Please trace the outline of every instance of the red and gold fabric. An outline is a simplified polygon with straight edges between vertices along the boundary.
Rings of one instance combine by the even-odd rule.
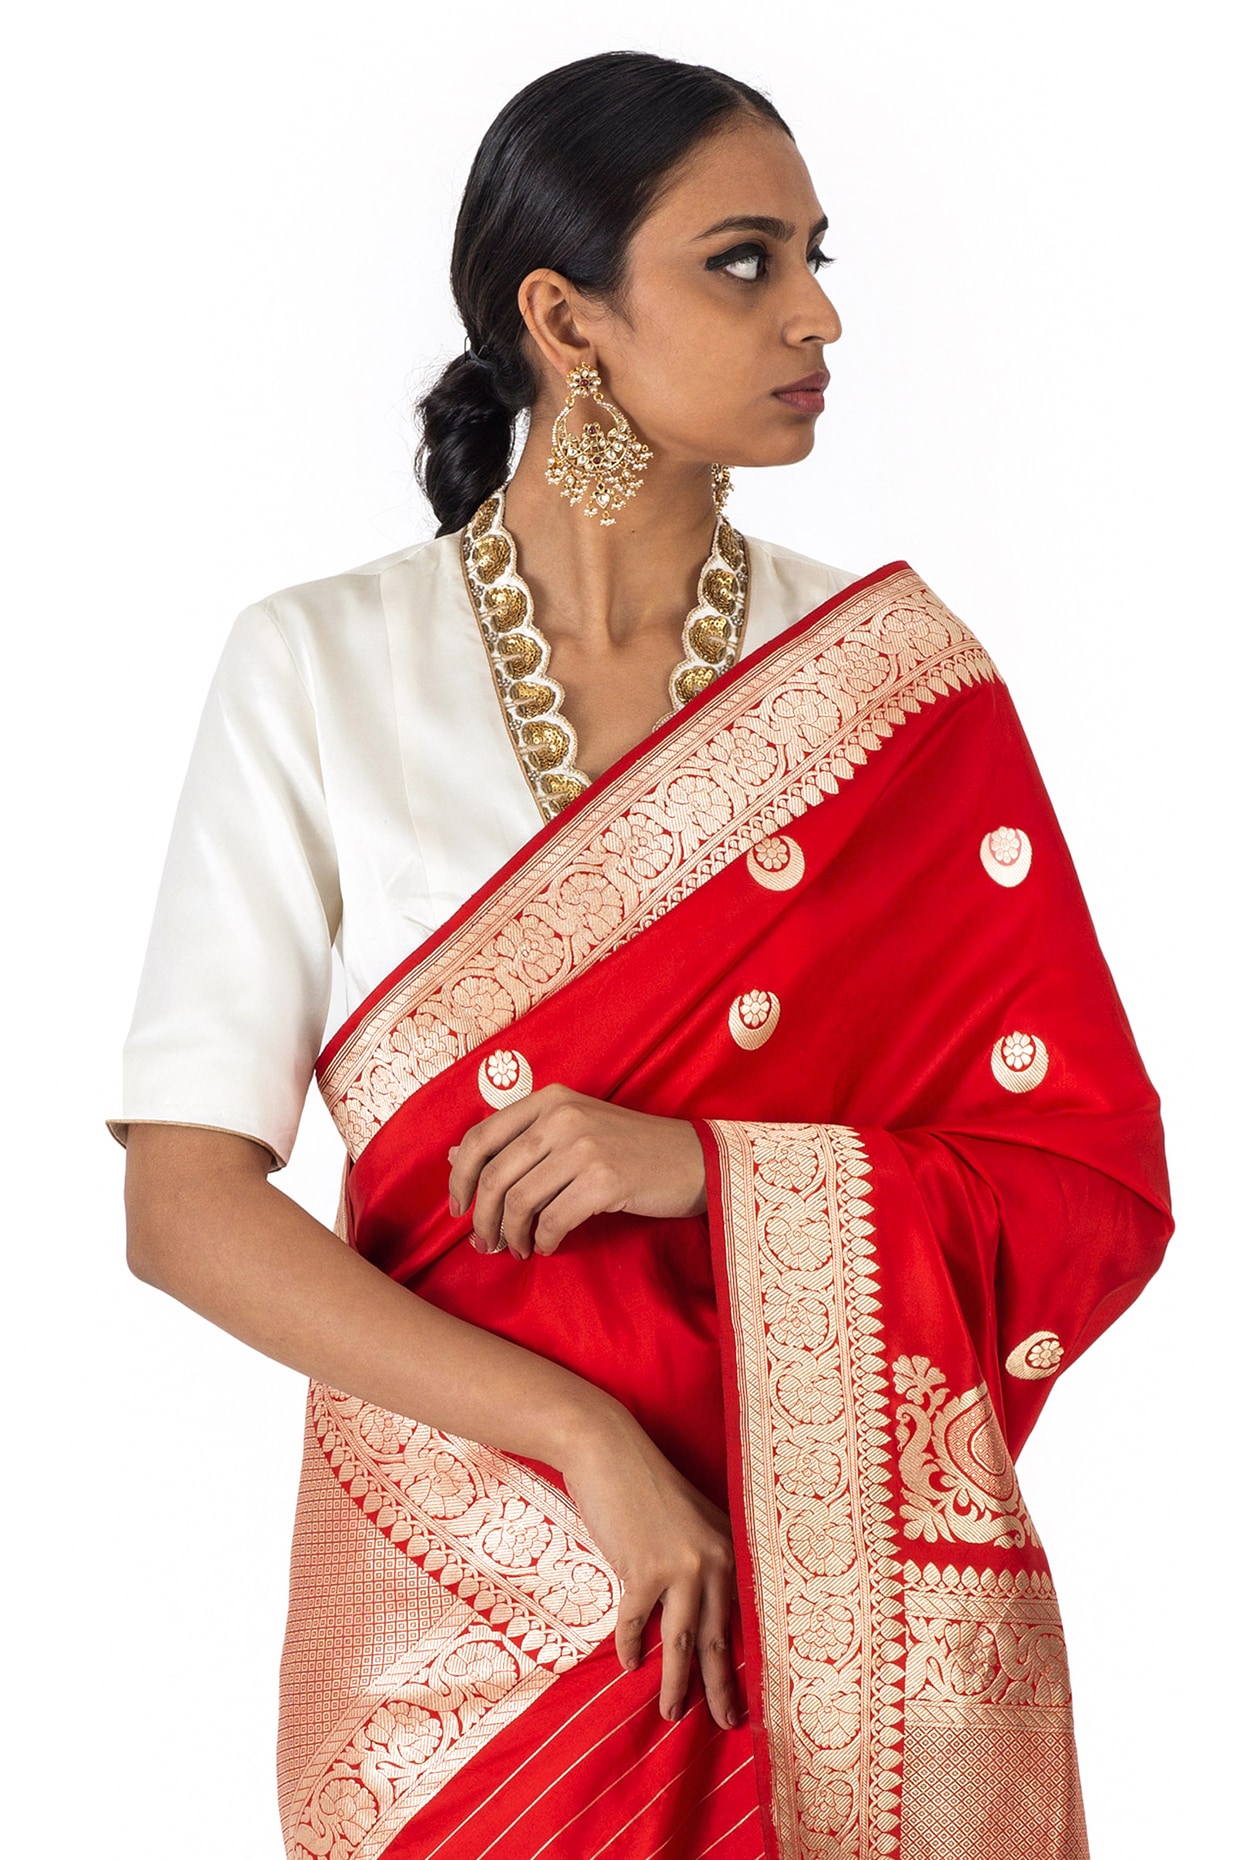
[[[312,1384],[282,1683],[281,1793],[288,1852],[298,1860],[837,1860],[1076,1860],[1086,1852],[1064,1644],[1049,1567],[1012,1466],[1054,1380],[1134,1298],[1159,1262],[1171,1228],[1158,1105],[1097,942],[1064,841],[1004,683],[981,645],[904,561],[854,583],[738,665],[588,788],[360,1007],[320,1056],[318,1082],[349,1150],[344,1231],[350,1244],[420,1296],[560,1362],[617,1395],[675,1464],[732,1517],[738,1556],[737,1658],[750,1716],[738,1730],[715,1727],[699,1691],[680,1722],[658,1716],[658,1652],[624,1673],[611,1643],[620,1588],[553,1469],[448,1435]],[[597,1216],[547,1258],[479,1257],[447,1207],[445,1150],[481,1115],[553,1080],[639,1110],[693,1119],[707,1155],[709,1215],[680,1221]]]

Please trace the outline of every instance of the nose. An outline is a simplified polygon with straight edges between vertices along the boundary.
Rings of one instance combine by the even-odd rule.
[[[807,273],[805,281],[805,296],[790,320],[789,339],[793,344],[813,341],[828,344],[838,340],[842,332],[841,320],[834,304],[817,278]]]
[[[841,320],[834,304],[820,284],[814,283],[820,301],[816,308],[814,327],[819,331],[819,339],[827,343],[832,343],[839,339],[842,332]]]
[[[786,313],[785,336],[789,342],[838,342],[842,333],[840,314],[822,286],[823,273],[798,264],[788,274],[788,296],[785,300]]]

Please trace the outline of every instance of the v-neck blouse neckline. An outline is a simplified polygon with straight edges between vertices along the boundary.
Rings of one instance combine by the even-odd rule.
[[[519,572],[515,540],[504,524],[506,484],[484,501],[460,533],[460,562],[513,749],[544,819],[551,819],[592,781],[576,765],[578,749],[575,729],[563,710],[564,690],[550,672],[551,645],[536,623],[531,591]],[[689,611],[682,630],[682,659],[670,676],[668,690],[671,707],[655,728],[732,666],[740,655],[748,613],[750,579],[747,541],[718,511],[710,549],[699,575],[696,604]]]

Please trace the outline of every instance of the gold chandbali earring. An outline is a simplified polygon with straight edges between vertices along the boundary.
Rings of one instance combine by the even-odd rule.
[[[714,463],[711,468],[712,480],[712,491],[716,513],[721,513],[731,489],[731,478],[730,469],[725,465]]]
[[[651,449],[639,440],[623,412],[605,396],[599,370],[584,364],[574,369],[567,379],[568,396],[555,421],[546,478],[576,505],[593,481],[594,489],[585,506],[586,516],[599,515],[602,526],[614,525],[616,512],[633,496],[644,480],[640,475],[653,457]],[[586,395],[613,416],[612,429],[605,434],[600,422],[588,421],[579,437],[568,430],[567,416],[579,395]]]

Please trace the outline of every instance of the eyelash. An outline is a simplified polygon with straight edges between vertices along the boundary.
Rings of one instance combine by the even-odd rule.
[[[751,242],[732,249],[707,261],[707,269],[722,269],[748,258],[760,258],[763,262],[763,267],[756,278],[736,280],[743,283],[757,283],[768,275],[770,256],[765,247]],[[824,253],[820,247],[816,247],[809,253],[809,259],[818,261],[815,267],[816,273],[834,262],[834,257]]]

